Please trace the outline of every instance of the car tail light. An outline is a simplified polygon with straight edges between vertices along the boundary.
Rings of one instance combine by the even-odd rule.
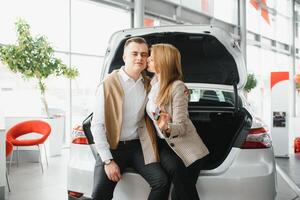
[[[72,143],[75,144],[88,144],[88,141],[86,137],[82,128],[82,126],[78,126],[74,128],[72,132]]]
[[[266,148],[270,148],[272,145],[271,139],[269,134],[267,130],[265,128],[261,127],[260,128],[256,128],[250,129],[250,130],[246,139],[241,148],[246,149],[255,149]]]
[[[68,195],[75,198],[79,198],[83,196],[83,193],[76,192],[72,191],[68,191]]]

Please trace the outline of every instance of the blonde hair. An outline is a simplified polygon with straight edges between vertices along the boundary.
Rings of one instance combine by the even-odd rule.
[[[160,43],[162,44],[156,44],[151,47],[151,52],[153,56],[155,69],[159,74],[160,72],[160,87],[156,101],[157,106],[163,106],[169,103],[170,99],[170,95],[172,83],[177,80],[183,80],[181,61],[181,56],[179,51],[177,48],[170,44],[166,44]]]

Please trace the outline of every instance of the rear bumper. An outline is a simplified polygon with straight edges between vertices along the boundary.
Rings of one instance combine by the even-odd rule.
[[[198,179],[197,188],[200,198],[204,200],[215,199],[230,200],[234,199],[253,200],[272,200],[276,198],[277,184],[276,171],[274,155],[272,148],[266,149],[248,149],[238,150],[234,160],[231,164],[229,168],[218,175],[203,171]]]
[[[92,200],[92,198],[83,197],[77,198],[70,196],[68,196],[68,200]]]
[[[267,149],[253,149],[249,150],[233,149],[233,154],[227,158],[223,164],[214,170],[202,171],[198,179],[197,188],[201,200],[210,200],[214,199],[231,200],[254,200],[274,200],[276,196],[276,191],[277,187],[276,180],[276,173],[275,162],[272,148]],[[88,146],[80,147],[76,146],[76,150],[71,148],[71,154],[68,169],[68,190],[83,193],[85,197],[91,198],[93,182],[93,173],[95,161],[90,149]],[[141,199],[146,199],[150,191],[149,185],[146,182],[140,175],[131,172],[124,174],[122,179],[118,184],[114,193],[114,199],[130,200]]]
[[[89,145],[70,144],[70,156],[68,166],[67,179],[67,187],[69,191],[75,191],[73,192],[83,193],[85,197],[90,197],[92,192],[93,180],[93,174],[95,163],[95,159],[89,146]],[[85,199],[83,198],[72,198],[75,199]],[[71,198],[70,196],[69,199]]]

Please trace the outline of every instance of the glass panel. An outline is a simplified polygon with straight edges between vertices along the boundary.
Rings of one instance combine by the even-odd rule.
[[[281,0],[265,0],[267,7],[274,8],[276,8],[276,3],[279,1],[283,1]],[[263,0],[257,0],[260,1],[263,3],[265,1]]]
[[[264,17],[260,16],[259,25],[259,30],[258,28],[260,34],[269,38],[274,39],[276,38],[276,20],[274,15],[270,13],[268,15],[269,20],[269,24]]]
[[[255,72],[257,74],[261,74],[261,71],[262,67],[260,61],[261,59],[260,48],[257,47],[252,45],[247,45],[247,69],[248,73],[251,73]]]
[[[111,34],[118,30],[130,28],[130,13],[126,11],[109,7],[100,3],[90,2],[92,1],[87,1],[73,0],[72,3],[72,52],[77,52],[96,55],[104,55],[106,50],[109,39]]]
[[[145,14],[144,25],[145,27],[160,26],[175,25],[176,25],[176,23],[164,20],[164,19],[154,17],[146,15]]]
[[[247,2],[246,5],[246,22],[247,30],[249,30],[256,33],[259,33],[259,25],[261,18],[260,12],[249,2],[251,1],[245,1]]]
[[[68,50],[68,26],[69,17],[68,10],[68,0],[53,0],[49,1],[45,0],[44,1],[32,0],[21,1],[15,0],[8,1],[0,1],[0,43],[7,44],[11,43],[15,43],[16,37],[14,24],[17,18],[22,18],[26,20],[31,27],[32,33],[34,35],[45,35],[49,41],[55,49],[64,50]],[[55,10],[55,14],[53,13]]]
[[[277,0],[276,3],[276,8],[277,12],[285,16],[291,16],[291,0]]]
[[[210,103],[208,102],[214,103],[212,102],[219,103],[228,103],[227,105],[233,106],[234,102],[234,96],[232,92],[227,92],[220,90],[212,90],[202,89],[196,88],[198,89],[189,89],[189,94],[190,94],[189,98],[189,102],[199,102],[199,104],[204,103]],[[224,105],[226,104],[221,104]]]
[[[238,21],[238,1],[234,0],[225,0],[227,1],[221,0],[214,0],[214,17],[226,22],[231,23],[237,25]]]
[[[254,5],[251,2],[253,1],[248,1],[246,7],[247,11],[246,12],[247,16],[246,19],[246,23],[247,29],[254,32],[262,35],[272,39],[275,39],[276,35],[275,36],[276,30],[275,17],[272,13],[261,8],[259,3]]]
[[[37,81],[33,79],[26,80],[22,79],[20,74],[16,74],[10,71],[6,66],[0,65],[0,89],[1,102],[0,100],[1,119],[2,121],[4,116],[11,116],[34,117],[38,117],[43,115],[44,105],[41,100],[41,96],[40,91],[37,86]],[[50,77],[45,81],[46,87],[46,99],[49,107],[50,115],[54,114],[59,115],[64,117],[68,107],[68,97],[67,99],[68,91],[68,80],[64,78]],[[60,54],[55,55],[65,61],[66,56]]]
[[[80,74],[79,77],[75,79],[72,83],[72,127],[77,124],[81,124],[83,120],[93,109],[95,97],[96,88],[99,83],[100,73],[102,67],[103,57],[92,57],[72,55],[72,64],[78,68]]]
[[[1,98],[0,105],[0,111],[1,109],[0,117],[3,121],[4,116],[41,116],[41,111],[42,103],[41,105],[40,95],[35,81],[31,80],[26,80],[22,79],[20,74],[16,74],[12,72],[5,66],[0,63],[0,94]]]
[[[275,56],[275,60],[274,65],[272,69],[272,71],[290,71],[291,73],[292,67],[292,61],[290,56],[284,54],[278,53],[276,53]]]
[[[213,15],[213,11],[214,1],[217,1],[215,0],[183,0],[185,1],[181,1],[181,5],[190,9],[203,13],[205,13],[211,16]]]
[[[63,119],[63,127],[65,132],[63,136],[63,140],[64,142],[68,142],[67,138],[66,140],[66,135],[69,135],[70,125],[69,120],[70,122],[70,92],[69,94],[70,88],[70,79],[68,79],[62,76],[59,77],[51,76],[47,79],[46,83],[47,89],[46,94],[47,104],[48,102],[49,112],[50,116],[55,117],[62,117]],[[61,59],[64,64],[69,65],[69,54],[57,53],[55,55],[56,57]],[[42,109],[44,110],[44,105],[42,105]]]
[[[291,44],[291,34],[292,30],[291,23],[291,19],[289,18],[284,17],[277,15],[276,20],[276,40],[287,44]]]

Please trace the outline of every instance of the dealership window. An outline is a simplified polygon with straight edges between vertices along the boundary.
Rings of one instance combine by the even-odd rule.
[[[32,36],[45,35],[55,51],[63,52],[68,50],[69,43],[68,36],[69,35],[68,26],[69,17],[68,16],[68,0],[39,1],[35,0],[21,1],[14,0],[10,1],[0,1],[0,44],[11,44],[16,42],[16,36],[15,23],[18,18],[22,18],[27,21],[31,28]],[[5,116],[22,116],[26,117],[31,116],[40,116],[43,108],[40,98],[39,90],[37,88],[37,83],[32,80],[23,80],[19,74],[12,73],[6,66],[0,64],[0,72],[1,76],[0,83],[1,97],[0,106],[3,110],[0,117],[2,121]],[[54,82],[49,81],[54,78],[50,78],[46,81],[47,89],[46,94],[48,102],[50,108],[55,105],[66,105],[66,102],[62,103],[58,103],[56,102],[58,98],[53,98],[61,93],[65,93],[68,88],[68,82],[56,77]],[[66,54],[56,53],[57,57],[62,59],[65,64],[68,64],[68,59]],[[55,11],[55,15],[53,15],[54,9]]]
[[[292,29],[291,16],[291,0],[267,0],[265,6],[263,1],[248,0],[247,3],[247,17],[246,19],[247,29],[255,34],[251,35],[257,35],[257,37],[247,38],[252,41],[247,44],[247,66],[248,72],[255,74],[258,80],[258,86],[248,94],[248,99],[255,109],[255,112],[260,116],[270,125],[270,104],[271,100],[270,77],[271,71],[287,71],[292,73],[292,58],[289,54],[289,48],[291,44],[291,33]]]
[[[90,1],[77,0],[73,0],[72,3],[71,23],[72,31],[72,52],[77,52],[94,55],[104,55],[106,50],[107,45],[110,37],[114,32],[118,30],[130,28],[130,14],[128,11],[117,9],[98,3]]]
[[[99,83],[100,74],[103,59],[111,34],[119,30],[130,28],[130,13],[126,11],[114,8],[97,3],[85,1],[77,0],[72,2],[72,52],[78,53],[73,55],[72,56],[71,63],[79,69],[80,76],[73,81],[72,82],[72,126],[81,123],[88,113],[92,111],[96,87]]]
[[[0,1],[0,42],[2,45],[15,43],[16,37],[14,23],[18,17],[25,19],[31,27],[32,35],[45,35],[54,48],[56,56],[62,59],[65,64],[76,67],[79,71],[80,75],[73,81],[63,78],[49,77],[46,82],[47,87],[46,96],[50,108],[56,112],[65,116],[66,128],[66,141],[69,141],[69,137],[70,131],[74,125],[80,123],[83,119],[91,110],[95,89],[99,81],[103,58],[111,34],[117,30],[130,28],[130,12],[110,7],[96,2],[80,0],[33,0],[23,1],[11,0],[11,1]],[[12,115],[27,116],[37,116],[41,114],[42,104],[41,104],[39,92],[34,81],[24,81],[20,76],[9,71],[4,65],[0,64],[0,93],[1,97],[0,106],[0,119],[2,124],[4,116]],[[26,102],[20,101],[20,99],[26,99]]]
[[[221,0],[214,0],[213,4],[214,4],[213,16],[216,18],[229,23],[237,25],[238,23],[238,1],[234,0],[225,0],[227,1]]]
[[[52,45],[56,50],[66,51],[69,45],[68,41],[68,33],[69,35],[68,26],[69,17],[68,12],[68,4],[69,0],[45,0],[41,1],[37,0],[27,0],[25,1],[12,0],[8,1],[0,1],[0,43],[4,44],[8,44],[16,42],[15,26],[14,24],[18,17],[23,18],[28,22],[31,27],[32,32],[33,36],[38,34],[47,36],[48,39]]]

